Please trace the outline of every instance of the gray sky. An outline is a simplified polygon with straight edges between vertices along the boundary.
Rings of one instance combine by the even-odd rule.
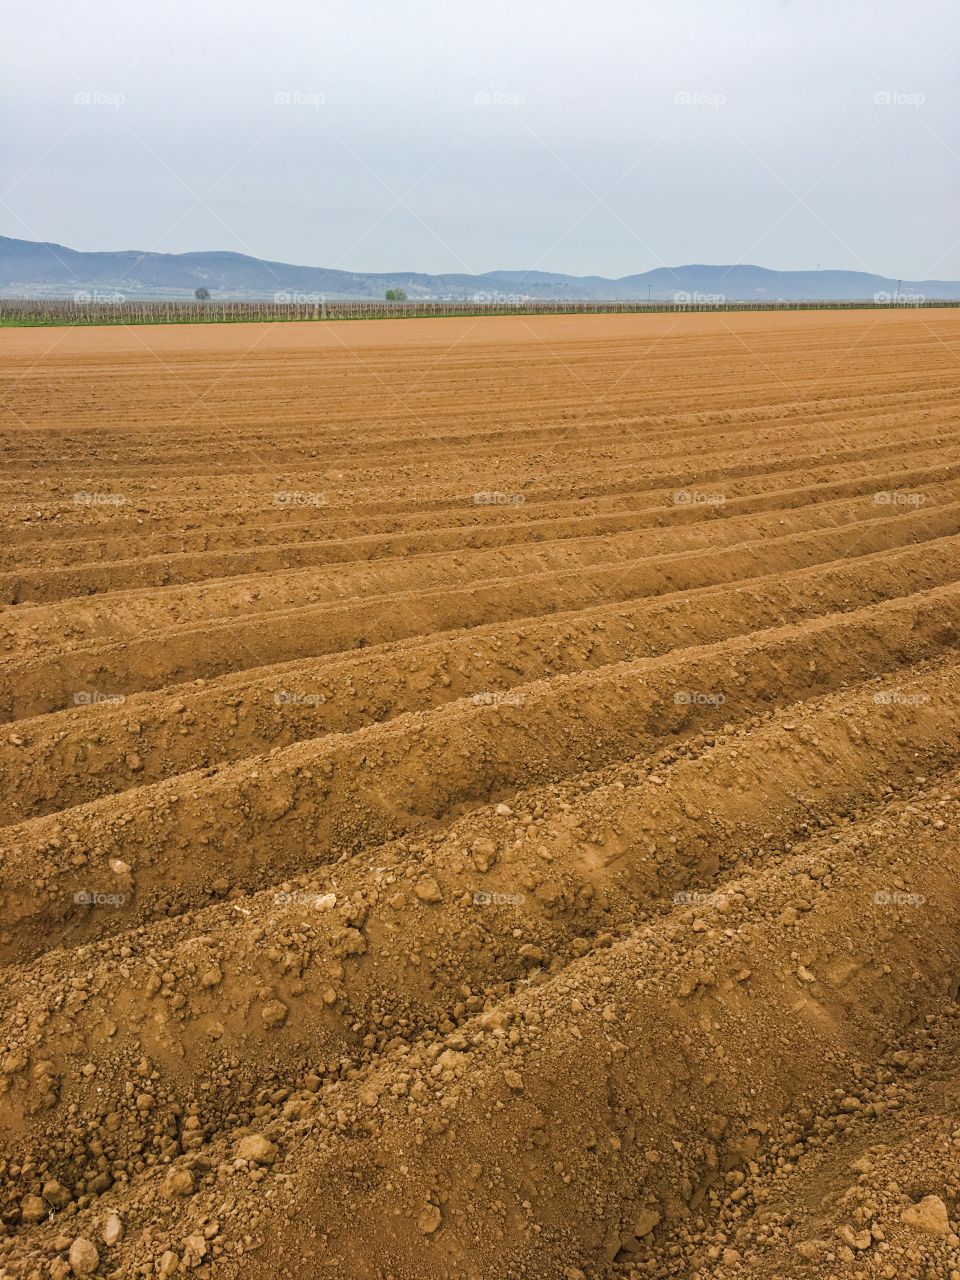
[[[689,262],[753,262],[776,268],[844,267],[909,279],[960,278],[960,109],[960,4],[945,0],[346,0],[0,0],[0,233],[87,249],[232,250],[284,261],[355,270],[481,271],[522,267],[614,276]]]

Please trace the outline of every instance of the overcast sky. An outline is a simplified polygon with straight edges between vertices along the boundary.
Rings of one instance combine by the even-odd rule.
[[[849,267],[907,279],[960,278],[960,4],[946,0],[340,0],[0,0],[0,233],[87,249],[233,250],[282,261],[355,270],[481,271],[525,268],[618,276],[667,264],[748,262],[778,268]]]

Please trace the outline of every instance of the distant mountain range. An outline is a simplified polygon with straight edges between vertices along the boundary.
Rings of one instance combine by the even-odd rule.
[[[73,298],[100,301],[119,295],[132,299],[172,299],[189,297],[202,286],[216,299],[300,301],[383,298],[386,289],[402,288],[410,299],[545,300],[654,300],[658,301],[783,300],[871,300],[877,297],[960,299],[960,281],[900,281],[858,271],[777,271],[751,265],[691,265],[657,269],[616,279],[530,271],[494,271],[480,275],[458,274],[431,275],[417,272],[361,273],[286,264],[223,251],[172,254],[134,251],[80,252],[55,244],[0,237],[0,298]]]

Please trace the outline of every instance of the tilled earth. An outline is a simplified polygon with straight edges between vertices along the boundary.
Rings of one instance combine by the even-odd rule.
[[[960,312],[949,310],[587,317],[18,331],[0,337],[2,539],[0,543],[0,963],[0,1277],[175,1276],[356,1280],[960,1280],[960,858]]]

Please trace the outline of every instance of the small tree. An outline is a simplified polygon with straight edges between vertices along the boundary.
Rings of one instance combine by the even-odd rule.
[[[406,300],[407,296],[405,291],[401,288],[391,288],[386,290],[385,297],[386,301],[396,301],[401,302]]]
[[[195,299],[202,302],[210,299],[210,291],[205,287],[200,287],[195,290]]]

